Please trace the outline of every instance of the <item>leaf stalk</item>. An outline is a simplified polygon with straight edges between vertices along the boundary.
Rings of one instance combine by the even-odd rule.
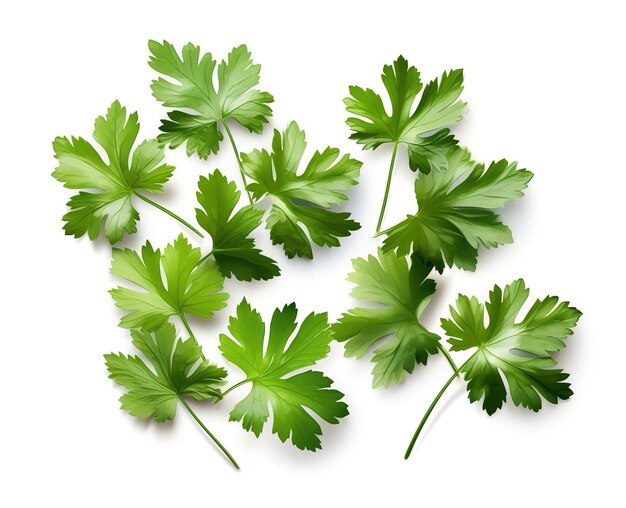
[[[142,194],[135,191],[134,193],[137,197],[168,215],[176,220],[185,226],[194,233],[201,238],[204,238],[204,235],[196,228],[176,214],[161,205],[150,199]]]
[[[247,187],[248,184],[245,175],[242,161],[233,136],[231,131],[226,120],[222,120],[221,122],[227,134],[229,139],[238,164],[244,188],[249,200],[250,204],[253,204],[253,200],[251,195]]]
[[[378,221],[376,228],[376,237],[380,231],[388,199],[394,166],[398,147],[398,143],[394,142],[390,165],[387,178],[386,187]]]
[[[455,378],[457,377],[458,373],[456,370],[453,374],[444,385],[439,392],[432,402],[428,409],[422,418],[419,425],[416,430],[404,455],[405,460],[409,458],[416,442],[425,424],[436,405],[442,396]]]
[[[184,406],[198,424],[219,448],[230,461],[237,470],[240,470],[240,467],[237,462],[227,449],[222,444],[209,430],[199,418],[192,409],[186,401],[181,397],[178,398]]]
[[[222,398],[224,398],[227,394],[246,383],[250,381],[249,379],[245,379],[241,381],[228,388],[228,389],[223,392],[222,393]]]

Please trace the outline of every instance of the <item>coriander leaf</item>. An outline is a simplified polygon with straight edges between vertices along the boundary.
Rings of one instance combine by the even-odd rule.
[[[441,273],[445,264],[473,271],[476,267],[478,247],[492,248],[512,242],[511,230],[501,222],[497,214],[491,211],[502,207],[507,203],[523,196],[523,192],[533,175],[529,170],[517,169],[516,163],[509,163],[505,160],[491,163],[485,170],[485,165],[475,163],[466,149],[452,148],[446,156],[446,167],[421,176],[415,180],[415,192],[419,211],[385,232],[387,236],[382,247],[385,252],[396,250],[400,256],[414,251],[423,258],[431,261]]]
[[[373,387],[388,386],[401,382],[407,372],[411,374],[417,362],[425,365],[429,354],[436,354],[440,346],[440,337],[424,328],[419,319],[435,291],[436,285],[434,281],[427,278],[433,266],[420,260],[416,255],[412,256],[410,269],[405,257],[391,253],[384,253],[379,248],[378,257],[370,255],[367,259],[359,258],[352,260],[354,270],[347,278],[356,285],[351,293],[354,298],[378,304],[376,308],[361,307],[350,309],[333,326],[334,338],[340,342],[345,342],[346,356],[362,357],[373,345],[387,337],[388,341],[374,351],[372,361],[375,365],[373,372]]]
[[[199,191],[196,196],[202,209],[196,209],[196,218],[201,227],[210,234],[213,240],[213,248],[211,252],[223,276],[228,277],[233,275],[240,280],[266,280],[279,275],[280,271],[274,260],[262,254],[249,234],[260,225],[263,215],[263,211],[250,205],[242,207],[233,216],[233,210],[239,201],[240,193],[236,188],[235,183],[229,180],[217,170],[207,178],[201,177],[199,181]]]
[[[319,314],[311,313],[304,320],[293,338],[289,341],[296,328],[297,310],[295,304],[285,306],[282,310],[275,309],[270,326],[269,337],[265,342],[265,325],[260,315],[244,299],[237,308],[236,316],[230,318],[229,331],[233,338],[224,335],[220,335],[220,349],[226,359],[243,370],[252,386],[251,392],[232,409],[230,416],[231,421],[241,421],[245,430],[252,430],[258,438],[269,416],[268,404],[272,408],[273,418],[272,430],[283,442],[290,437],[295,447],[314,451],[322,446],[319,439],[322,429],[313,414],[333,425],[348,414],[347,405],[339,400],[344,396],[341,392],[329,388],[333,381],[319,372],[309,370],[294,374],[297,370],[313,365],[328,354],[331,337],[326,313]]]
[[[122,409],[134,416],[143,419],[153,418],[159,422],[174,419],[178,400],[186,396],[199,401],[221,398],[220,388],[227,374],[226,370],[203,359],[201,348],[193,339],[181,340],[177,338],[175,328],[169,323],[165,323],[153,333],[131,330],[132,341],[136,348],[145,356],[152,366],[152,369],[138,356],[115,354],[105,355],[106,363],[111,379],[128,390],[120,399]]]
[[[407,145],[410,169],[427,173],[434,167],[439,167],[443,155],[456,141],[445,127],[461,120],[466,103],[458,100],[463,88],[463,70],[454,70],[443,73],[441,80],[435,79],[426,85],[417,106],[412,107],[423,86],[417,68],[408,65],[407,59],[401,56],[391,65],[385,65],[381,77],[391,103],[391,114],[387,113],[381,97],[371,89],[364,89],[355,85],[349,88],[351,97],[344,99],[347,111],[356,116],[348,118],[347,123],[353,132],[351,138],[364,145],[364,149],[375,149],[385,143],[402,144]]]
[[[151,192],[161,192],[172,174],[174,167],[163,163],[163,150],[156,140],[144,141],[137,146],[131,154],[139,129],[137,112],[127,116],[125,108],[116,100],[109,108],[105,117],[98,117],[95,122],[93,137],[107,154],[107,163],[90,142],[82,138],[57,137],[52,145],[59,164],[51,175],[70,189],[82,189],[67,202],[71,210],[63,217],[65,234],[81,237],[86,234],[92,240],[96,239],[102,230],[111,244],[121,240],[126,233],[135,233],[139,215],[132,202],[133,196],[141,189]]]
[[[313,255],[310,239],[319,246],[340,246],[339,238],[349,236],[351,232],[361,228],[358,223],[350,219],[350,213],[332,211],[327,208],[347,200],[346,191],[357,183],[361,163],[344,154],[338,161],[339,149],[327,148],[323,152],[316,151],[302,173],[297,172],[306,146],[305,133],[292,121],[282,134],[278,130],[274,131],[271,154],[264,149],[241,155],[244,172],[252,181],[247,187],[257,201],[267,195],[273,202],[266,222],[273,244],[282,244],[287,257],[302,256],[312,259]],[[302,227],[307,229],[310,240]]]
[[[489,320],[487,327],[484,322],[484,306],[475,298],[459,295],[455,308],[451,307],[452,319],[442,319],[442,327],[450,338],[451,350],[458,351],[476,348],[476,351],[460,369],[468,383],[469,398],[472,403],[483,398],[483,408],[490,415],[501,408],[506,399],[507,392],[504,382],[506,380],[513,403],[538,412],[542,405],[541,397],[555,405],[559,400],[568,399],[572,394],[569,383],[564,382],[569,376],[560,369],[552,368],[557,364],[551,355],[565,347],[565,340],[571,333],[582,313],[567,302],[559,303],[557,297],[551,296],[536,301],[521,321],[515,321],[529,294],[523,280],[519,279],[502,289],[496,285],[490,294],[486,309]]]
[[[273,112],[269,104],[273,102],[272,95],[254,88],[259,82],[260,65],[252,63],[251,55],[245,45],[233,48],[227,59],[218,65],[210,53],[200,54],[200,48],[190,43],[184,46],[180,55],[170,42],[149,41],[150,57],[149,65],[159,73],[174,80],[170,81],[161,77],[151,83],[154,97],[168,107],[190,109],[193,113],[175,110],[168,113],[169,120],[163,120],[161,128],[163,132],[158,138],[160,142],[175,148],[186,142],[187,154],[197,153],[201,159],[205,159],[212,153],[217,153],[222,136],[221,125],[230,117],[251,132],[260,133]],[[213,81],[216,65],[217,69],[217,89]]]
[[[157,329],[172,316],[178,316],[185,321],[186,314],[209,318],[217,311],[225,307],[228,295],[222,292],[223,278],[213,259],[201,260],[200,249],[192,247],[182,234],[171,244],[166,246],[163,253],[158,249],[154,250],[149,241],[142,248],[140,254],[130,249],[114,249],[111,272],[144,289],[143,291],[122,287],[118,287],[109,291],[118,307],[129,312],[120,320],[120,326],[127,328],[141,328],[149,331]],[[162,271],[166,277],[163,281]]]

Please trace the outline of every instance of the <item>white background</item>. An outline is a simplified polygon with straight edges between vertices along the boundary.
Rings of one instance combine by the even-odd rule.
[[[0,361],[2,396],[0,503],[4,506],[302,506],[472,506],[623,505],[624,454],[623,333],[624,231],[624,18],[616,2],[334,2],[325,3],[215,2],[17,2],[3,7],[0,34],[2,49],[2,197],[0,201],[2,226],[3,351]],[[401,456],[420,417],[450,372],[440,354],[396,388],[372,391],[369,360],[344,359],[338,343],[321,366],[346,395],[351,415],[339,426],[325,426],[321,453],[303,453],[267,432],[258,439],[227,419],[228,412],[246,388],[216,406],[194,404],[202,418],[240,460],[242,472],[235,472],[182,409],[171,425],[140,422],[117,409],[121,390],[107,378],[101,354],[112,351],[132,352],[127,333],[115,326],[120,316],[106,291],[118,283],[109,273],[109,244],[63,236],[61,219],[69,193],[49,176],[55,165],[50,144],[56,135],[91,135],[93,121],[116,98],[141,116],[140,139],[155,136],[164,110],[150,95],[149,83],[156,75],[147,65],[149,37],[180,45],[191,40],[220,59],[235,45],[246,42],[262,67],[261,88],[275,95],[273,129],[295,118],[307,132],[310,149],[337,146],[364,161],[361,181],[347,207],[364,226],[338,249],[316,249],[314,262],[286,259],[261,228],[254,234],[265,251],[280,262],[284,275],[267,283],[227,282],[231,306],[210,321],[191,321],[210,358],[219,361],[216,336],[226,328],[227,316],[244,294],[268,317],[274,307],[295,300],[302,312],[328,310],[333,320],[353,304],[345,278],[353,257],[373,252],[378,244],[372,238],[390,153],[388,147],[366,153],[349,140],[342,100],[350,83],[381,89],[381,68],[402,53],[428,80],[451,68],[464,67],[468,116],[455,132],[480,161],[509,157],[535,173],[526,197],[501,214],[514,232],[515,244],[480,254],[476,273],[449,270],[436,278],[440,287],[424,319],[435,332],[459,291],[485,298],[492,285],[525,277],[533,298],[555,293],[585,312],[559,361],[571,376],[575,397],[535,414],[509,404],[492,418],[467,401],[464,384],[454,384],[440,403],[408,463]],[[182,149],[167,152],[167,160],[178,167],[160,202],[193,219],[196,178],[218,167],[235,180],[238,171],[227,143],[208,163],[187,157]],[[139,247],[148,238],[161,247],[181,231],[178,224],[140,202],[139,233],[122,244]],[[399,156],[386,225],[415,209],[404,152]],[[269,144],[270,127],[260,137],[234,130],[242,151]],[[233,366],[230,380],[242,378]]]

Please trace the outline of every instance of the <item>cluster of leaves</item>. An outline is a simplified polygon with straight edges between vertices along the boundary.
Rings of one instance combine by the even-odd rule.
[[[187,319],[191,316],[208,319],[226,306],[228,297],[224,290],[224,278],[233,277],[241,281],[268,280],[281,274],[277,263],[258,249],[252,234],[261,224],[265,212],[254,203],[267,195],[273,202],[266,221],[273,243],[282,244],[287,256],[313,257],[312,242],[320,246],[339,246],[339,240],[360,227],[347,213],[330,210],[347,199],[346,191],[357,183],[361,163],[331,147],[315,152],[303,172],[298,170],[306,145],[304,133],[293,121],[282,134],[276,130],[271,154],[264,150],[240,155],[228,122],[234,122],[254,133],[260,133],[272,114],[273,96],[257,89],[261,70],[244,45],[234,48],[220,64],[192,44],[184,46],[180,55],[170,43],[150,41],[150,66],[162,76],[152,82],[153,96],[170,109],[158,137],[135,146],[139,128],[137,112],[130,114],[115,100],[105,116],[96,119],[93,137],[104,153],[83,138],[57,138],[52,146],[59,165],[52,175],[67,187],[81,191],[68,202],[70,210],[64,217],[66,234],[95,240],[103,232],[112,245],[137,230],[139,215],[133,200],[140,199],[172,217],[200,237],[211,236],[212,250],[203,253],[182,234],[161,251],[148,242],[139,250],[113,248],[111,272],[126,283],[109,292],[123,313],[119,326],[130,330],[132,342],[140,355],[105,354],[109,376],[127,390],[120,400],[122,408],[135,417],[163,422],[174,418],[179,401],[237,468],[237,462],[195,414],[187,400],[218,402],[228,393],[246,382],[252,386],[250,393],[235,405],[229,417],[258,436],[272,413],[272,431],[284,442],[289,438],[296,447],[314,451],[321,448],[321,420],[334,425],[349,413],[341,392],[331,388],[333,381],[317,370],[306,370],[328,355],[332,333],[326,313],[307,315],[298,330],[296,304],[275,310],[265,339],[265,323],[244,298],[230,322],[229,334],[220,337],[220,348],[225,359],[242,370],[246,378],[223,391],[228,371],[207,361]],[[241,207],[238,187],[217,169],[198,181],[196,217],[199,229],[143,194],[161,192],[175,169],[163,162],[165,145],[174,148],[185,144],[188,155],[196,154],[202,159],[218,152],[225,131],[229,137],[250,203]],[[189,338],[179,338],[172,320],[182,323]]]
[[[111,272],[139,289],[123,286],[110,290],[118,307],[127,313],[121,319],[120,326],[131,329],[133,343],[149,362],[151,368],[140,357],[111,354],[106,356],[110,377],[129,391],[121,397],[122,409],[139,418],[153,418],[160,422],[174,418],[178,400],[197,418],[184,398],[218,401],[229,391],[245,383],[253,385],[250,394],[237,403],[230,414],[231,421],[241,421],[244,429],[251,430],[258,436],[270,415],[268,405],[272,407],[273,421],[272,431],[284,442],[289,438],[299,448],[314,451],[322,446],[319,437],[322,433],[318,418],[334,425],[348,413],[342,392],[330,388],[332,380],[317,371],[300,371],[326,357],[330,349],[331,332],[326,313],[307,315],[296,334],[297,307],[292,304],[276,310],[272,318],[267,343],[264,337],[265,325],[259,313],[244,299],[237,308],[236,316],[231,317],[229,330],[235,340],[225,335],[220,336],[220,348],[225,359],[240,368],[247,376],[224,393],[220,390],[227,375],[226,369],[208,363],[187,322],[188,315],[208,318],[225,306],[228,295],[222,291],[224,279],[213,257],[200,258],[200,249],[194,247],[181,235],[161,253],[147,242],[139,253],[129,249],[114,249]],[[174,315],[187,327],[190,337],[187,341],[177,338],[175,329],[169,320]],[[236,462],[216,438],[198,421],[238,468]]]
[[[193,335],[187,340],[178,340],[174,326],[166,319],[175,313],[186,323],[185,314],[209,318],[216,309],[224,306],[227,295],[219,292],[222,282],[218,270],[210,260],[199,261],[197,249],[192,249],[182,236],[166,247],[163,256],[147,243],[142,250],[142,258],[132,250],[117,251],[113,261],[113,273],[147,290],[142,292],[120,287],[111,291],[118,307],[131,312],[122,319],[121,326],[130,327],[134,345],[152,365],[152,369],[138,356],[106,355],[110,377],[129,391],[121,398],[122,408],[134,416],[145,419],[153,417],[158,421],[173,420],[177,401],[189,397],[199,400],[220,400],[224,394],[220,390],[227,375],[226,369],[208,363]],[[297,308],[293,303],[275,311],[270,324],[269,340],[265,341],[265,325],[259,313],[244,299],[237,308],[236,316],[231,317],[229,330],[235,340],[221,334],[220,345],[224,358],[241,369],[247,377],[232,388],[248,383],[252,384],[252,392],[234,406],[230,416],[231,421],[243,421],[244,429],[251,430],[258,436],[269,416],[268,403],[274,415],[273,430],[283,442],[289,438],[297,448],[313,450],[320,448],[321,428],[313,414],[333,425],[348,414],[342,393],[330,388],[333,381],[317,371],[298,372],[303,368],[314,365],[328,355],[331,335],[327,314],[308,314],[293,337],[297,325]],[[159,271],[162,266],[167,282],[166,288]]]
[[[484,325],[484,307],[474,298],[459,296],[452,320],[441,320],[453,352],[476,348],[475,352],[459,369],[437,334],[427,330],[419,320],[435,290],[435,281],[427,278],[434,268],[441,273],[446,266],[475,271],[479,247],[492,248],[512,242],[512,232],[501,222],[496,210],[521,197],[533,174],[504,159],[486,166],[473,161],[470,152],[460,146],[448,127],[461,119],[466,104],[459,99],[463,86],[462,70],[451,70],[423,87],[419,72],[400,56],[394,63],[383,68],[382,78],[391,106],[391,115],[386,112],[382,97],[370,89],[352,86],[345,102],[347,111],[353,116],[347,119],[353,138],[366,149],[375,149],[384,144],[393,144],[390,168],[377,231],[382,223],[398,147],[406,145],[409,168],[415,172],[414,187],[418,210],[399,223],[379,233],[386,236],[377,256],[353,259],[353,271],[347,278],[355,285],[351,296],[375,306],[354,308],[343,314],[333,326],[335,338],[345,344],[346,356],[361,357],[377,343],[372,356],[374,388],[398,383],[419,364],[426,364],[429,355],[442,352],[452,367],[453,375],[436,397],[417,430],[407,452],[408,456],[426,420],[440,397],[457,375],[464,374],[471,402],[483,399],[483,407],[490,415],[501,407],[507,396],[506,380],[513,403],[538,412],[542,398],[552,403],[568,398],[572,393],[562,370],[553,368],[555,361],[551,355],[565,346],[564,339],[570,334],[580,315],[579,311],[554,297],[538,300],[520,323],[514,322],[528,296],[523,280],[515,281],[503,290],[496,285],[486,306],[490,324]]]
[[[522,279],[501,289],[495,286],[486,305],[460,294],[450,319],[441,320],[452,351],[476,350],[459,369],[440,338],[423,325],[422,316],[437,288],[431,272],[453,267],[475,271],[479,248],[492,248],[512,242],[512,232],[498,217],[497,210],[522,196],[533,174],[504,159],[487,165],[475,162],[449,129],[463,118],[463,70],[452,70],[423,86],[419,71],[402,57],[383,68],[382,79],[392,110],[388,113],[382,97],[372,90],[353,86],[345,102],[352,139],[368,150],[391,143],[392,155],[376,234],[385,236],[376,256],[353,259],[352,296],[365,303],[346,312],[331,327],[326,313],[309,313],[298,326],[295,303],[274,310],[268,329],[260,314],[244,298],[230,318],[228,334],[220,334],[219,349],[226,360],[243,371],[244,379],[225,389],[227,370],[208,361],[193,333],[187,317],[208,319],[226,306],[225,277],[242,281],[268,280],[281,274],[278,264],[259,249],[252,234],[262,223],[266,212],[256,204],[266,198],[271,203],[265,221],[272,243],[281,245],[286,256],[313,258],[313,245],[334,247],[361,227],[348,212],[337,210],[359,178],[361,163],[331,147],[313,153],[305,166],[302,162],[307,145],[304,131],[293,121],[282,131],[275,129],[271,147],[240,154],[229,124],[235,123],[253,133],[261,133],[272,115],[273,95],[258,89],[260,70],[245,45],[235,47],[221,63],[192,43],[184,46],[180,55],[171,43],[150,41],[150,65],[160,76],[151,83],[154,97],[169,109],[156,138],[136,145],[139,128],[137,113],[128,114],[117,100],[95,122],[93,138],[99,147],[82,138],[58,137],[52,145],[58,164],[52,175],[66,187],[80,191],[70,198],[64,219],[66,234],[95,240],[102,232],[112,245],[137,230],[138,213],[134,201],[139,199],[175,219],[199,237],[211,236],[212,249],[204,253],[182,234],[161,251],[148,242],[139,250],[113,248],[111,272],[126,282],[109,293],[124,314],[118,325],[129,330],[139,355],[108,354],[105,361],[111,378],[126,389],[120,404],[131,415],[160,422],[174,419],[179,401],[237,468],[239,464],[195,414],[188,400],[218,402],[236,388],[249,383],[250,391],[234,405],[229,417],[259,437],[271,415],[273,432],[280,440],[311,451],[321,448],[322,421],[334,425],[349,413],[341,392],[332,388],[333,381],[319,371],[308,369],[328,355],[332,338],[345,343],[346,356],[362,357],[373,348],[373,387],[387,387],[399,383],[430,356],[441,352],[454,371],[429,408],[409,445],[407,456],[437,401],[457,376],[464,375],[471,402],[480,401],[489,415],[501,408],[509,393],[512,402],[538,412],[544,400],[554,403],[572,396],[566,373],[557,367],[553,355],[563,347],[582,313],[553,296],[535,302],[521,321],[516,320],[529,295]],[[199,229],[144,194],[161,192],[175,169],[164,162],[164,147],[186,146],[187,155],[205,159],[218,152],[225,133],[230,141],[249,204],[241,206],[238,186],[217,169],[198,180],[196,219]],[[409,166],[415,176],[416,212],[380,233],[399,146],[405,147]],[[183,324],[189,338],[179,338],[173,320]]]
[[[513,242],[511,232],[494,211],[521,196],[533,174],[503,160],[486,166],[473,161],[468,150],[460,146],[447,126],[461,120],[466,104],[460,100],[463,84],[463,70],[453,70],[423,86],[419,71],[400,56],[393,64],[384,66],[382,78],[391,106],[391,114],[387,113],[381,96],[370,89],[352,86],[345,102],[347,111],[355,116],[348,118],[347,123],[352,130],[351,138],[364,145],[364,149],[375,149],[386,142],[394,145],[389,180],[399,144],[407,147],[409,168],[416,171],[414,185],[418,211],[381,233],[385,236],[379,256],[353,260],[354,271],[348,277],[356,286],[352,294],[356,298],[384,305],[377,309],[356,308],[343,315],[334,328],[337,339],[345,342],[346,355],[360,357],[372,346],[390,334],[393,339],[374,351],[374,386],[387,386],[402,381],[406,372],[412,372],[416,363],[426,364],[428,355],[442,350],[439,336],[425,329],[419,320],[435,289],[435,282],[427,278],[433,268],[441,273],[447,265],[475,271],[479,247],[490,248]],[[379,222],[380,227],[389,190],[387,185]],[[411,267],[407,264],[406,255],[411,257]],[[421,91],[420,100],[413,106]]]

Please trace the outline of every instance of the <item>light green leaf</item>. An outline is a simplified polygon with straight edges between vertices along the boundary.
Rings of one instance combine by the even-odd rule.
[[[130,249],[114,249],[111,273],[141,287],[144,291],[121,287],[114,288],[110,292],[118,307],[129,312],[120,320],[120,326],[127,328],[141,328],[149,331],[157,329],[173,315],[183,318],[186,314],[209,318],[217,311],[225,307],[228,295],[222,292],[223,278],[213,259],[201,260],[200,249],[192,247],[181,234],[173,243],[167,246],[162,255],[159,249],[154,250],[149,241],[143,246],[140,254]],[[162,271],[165,276],[163,281]]]
[[[352,131],[351,138],[364,145],[364,149],[375,149],[384,143],[405,144],[408,150],[410,169],[428,173],[434,167],[441,167],[442,155],[457,142],[450,134],[446,127],[461,120],[466,104],[458,99],[463,89],[463,70],[445,71],[440,80],[436,79],[427,84],[416,107],[412,106],[423,87],[419,71],[401,56],[391,65],[385,65],[381,77],[391,103],[391,114],[387,113],[381,96],[371,90],[352,85],[349,89],[351,96],[344,100],[347,111],[355,116],[347,119],[347,123]]]
[[[176,337],[176,331],[170,323],[166,323],[153,333],[131,330],[132,342],[150,363],[152,369],[138,356],[118,354],[105,354],[106,363],[111,379],[128,390],[120,399],[122,409],[141,419],[153,418],[160,422],[174,419],[178,400],[184,397],[190,397],[196,400],[208,400],[221,398],[220,388],[227,374],[225,370],[210,363],[203,358],[201,347],[193,339],[181,340]]]
[[[268,93],[255,89],[259,82],[260,65],[253,64],[250,53],[244,45],[233,48],[228,57],[218,65],[210,53],[201,54],[199,47],[189,43],[183,47],[180,55],[170,42],[149,41],[150,57],[149,66],[170,80],[160,77],[152,82],[152,90],[154,97],[168,107],[189,109],[195,113],[175,110],[168,113],[169,120],[163,120],[159,141],[174,148],[186,142],[188,156],[195,152],[204,160],[212,153],[217,153],[220,142],[223,138],[222,125],[227,119],[232,119],[252,132],[260,133],[272,114],[271,104],[274,98]],[[217,88],[213,80],[217,65]]]
[[[67,202],[71,210],[62,218],[66,223],[64,227],[66,234],[80,237],[87,234],[91,240],[96,239],[102,230],[111,244],[121,240],[125,234],[135,233],[139,215],[132,203],[133,194],[141,189],[151,192],[161,192],[172,174],[174,167],[162,163],[163,151],[156,140],[143,141],[130,155],[139,130],[138,116],[134,112],[127,117],[125,108],[116,100],[108,109],[106,117],[97,117],[93,137],[106,153],[109,162],[105,162],[94,146],[83,138],[57,137],[52,145],[59,165],[51,175],[70,189],[82,189]]]
[[[435,291],[436,285],[434,281],[427,278],[433,267],[431,263],[425,263],[416,256],[412,257],[410,269],[405,257],[391,253],[384,253],[379,248],[378,257],[370,255],[367,259],[359,258],[353,260],[354,271],[349,274],[348,279],[355,284],[351,294],[354,298],[367,301],[378,306],[371,308],[361,307],[350,309],[333,326],[334,339],[345,343],[346,356],[362,357],[371,347],[388,337],[388,342],[374,350],[372,361],[375,365],[373,371],[373,387],[388,386],[401,382],[406,372],[411,373],[417,363],[426,364],[428,355],[438,353],[440,337],[424,328],[420,321],[420,317]]]
[[[282,134],[278,130],[274,131],[271,154],[265,150],[257,150],[241,156],[245,173],[252,181],[247,187],[257,201],[265,196],[269,196],[273,204],[267,219],[267,224],[273,244],[282,244],[288,258],[296,256],[313,257],[311,241],[320,246],[340,246],[339,238],[349,236],[352,231],[359,229],[360,225],[349,218],[351,213],[332,211],[328,208],[347,200],[346,191],[357,183],[361,163],[345,155],[338,160],[339,150],[327,147],[323,152],[316,151],[302,173],[297,173],[306,147],[305,134],[295,122],[291,122]]]

